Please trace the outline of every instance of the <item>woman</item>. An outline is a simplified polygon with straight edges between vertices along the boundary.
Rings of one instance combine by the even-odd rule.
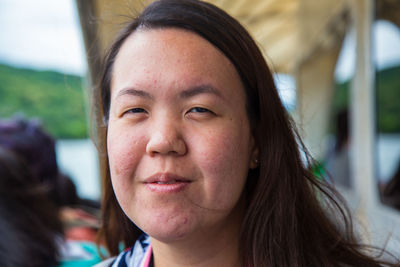
[[[318,183],[302,161],[298,143],[301,143],[280,100],[270,71],[258,47],[243,27],[226,13],[212,5],[199,1],[160,0],[148,6],[139,17],[131,21],[115,41],[106,57],[99,92],[105,126],[106,145],[109,175],[104,181],[103,220],[102,235],[111,255],[118,257],[103,264],[117,266],[380,266],[381,262],[368,256],[364,248],[356,243],[347,216],[337,203],[335,195],[324,185]],[[331,210],[337,218],[333,223],[324,210]],[[119,255],[121,241],[128,248]]]

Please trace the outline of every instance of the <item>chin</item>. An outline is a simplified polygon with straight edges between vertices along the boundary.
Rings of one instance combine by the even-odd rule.
[[[180,229],[176,230],[177,229],[172,230],[168,229],[160,229],[160,228],[153,231],[147,231],[146,233],[152,238],[164,243],[172,243],[186,239],[190,235],[190,231],[185,231],[184,229]]]
[[[162,232],[158,231],[156,232],[151,233],[147,233],[152,239],[156,239],[158,241],[166,244],[170,244],[176,242],[184,240],[187,236],[186,233],[179,233],[173,232],[175,233],[167,232]]]
[[[166,243],[170,243],[182,240],[186,238],[191,235],[194,231],[193,226],[186,217],[180,218],[175,218],[164,220],[162,224],[160,221],[155,221],[147,224],[141,229],[147,234],[151,237],[161,242]]]

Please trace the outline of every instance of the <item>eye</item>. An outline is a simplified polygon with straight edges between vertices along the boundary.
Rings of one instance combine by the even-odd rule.
[[[134,113],[132,114],[141,113],[147,113],[147,111],[145,109],[141,108],[133,108],[128,110],[124,113]]]
[[[193,107],[195,108],[191,108],[189,111],[189,112],[196,113],[209,113],[213,114],[213,112],[205,108],[199,107]]]
[[[201,107],[193,107],[188,110],[186,114],[187,117],[194,120],[207,120],[216,117],[216,115],[214,112],[207,108]]]
[[[147,113],[148,114],[147,110],[146,110],[142,108],[132,108],[123,112],[121,116],[125,117],[126,116],[132,118],[138,119],[139,118],[143,118],[144,115],[145,117]]]

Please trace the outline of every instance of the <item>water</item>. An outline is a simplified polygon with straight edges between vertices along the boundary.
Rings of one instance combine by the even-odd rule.
[[[83,139],[81,140],[57,140],[56,146],[57,160],[61,171],[71,177],[77,187],[77,191],[79,196],[86,198],[98,200],[100,197],[100,184],[99,171],[96,148],[95,147],[90,139]]]

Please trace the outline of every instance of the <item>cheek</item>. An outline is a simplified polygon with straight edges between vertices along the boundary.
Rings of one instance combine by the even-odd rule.
[[[138,164],[140,160],[140,152],[143,145],[141,141],[144,138],[139,136],[134,136],[131,132],[122,130],[118,128],[111,124],[108,129],[107,142],[107,147],[110,170],[111,177],[112,181],[114,187],[120,187],[128,189],[130,184],[133,182],[134,175]],[[115,188],[117,193],[118,189],[119,188]]]
[[[224,134],[219,135],[211,135],[206,138],[205,139],[202,145],[199,145],[199,149],[201,149],[201,153],[199,153],[199,159],[201,166],[203,170],[209,173],[219,173],[223,178],[222,171],[229,171],[229,166],[233,165],[232,158],[234,157],[236,149],[233,147],[231,141],[232,137],[228,135]]]
[[[198,164],[204,178],[205,188],[204,187],[206,198],[211,202],[218,203],[220,209],[231,208],[239,198],[243,189],[246,180],[249,167],[249,135],[248,131],[237,129],[233,127],[228,129],[222,129],[211,134],[198,143],[197,148],[202,151],[198,155]]]
[[[206,137],[203,140],[204,143],[198,146],[203,150],[201,154],[203,159],[210,167],[220,171],[223,170],[236,170],[246,168],[248,168],[249,148],[250,148],[249,137],[250,134],[245,123],[241,124],[235,124],[219,128],[213,131],[208,132]],[[237,125],[243,125],[242,127]]]

